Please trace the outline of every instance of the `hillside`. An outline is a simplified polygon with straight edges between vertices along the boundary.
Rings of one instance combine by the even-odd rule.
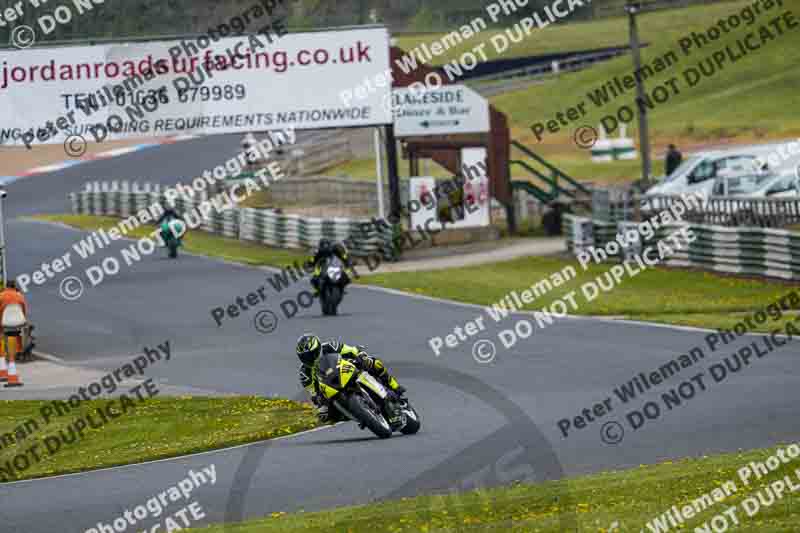
[[[800,0],[784,1],[784,9],[775,9],[758,16],[752,26],[740,27],[701,49],[692,48],[685,54],[678,43],[693,32],[703,33],[717,21],[741,10],[751,2],[739,2],[640,16],[642,39],[651,44],[642,51],[643,65],[655,66],[657,60],[672,52],[677,59],[671,66],[645,80],[645,85],[650,94],[660,86],[664,87],[670,97],[649,112],[651,132],[656,138],[711,139],[738,136],[749,138],[788,136],[800,132],[800,115],[791,109],[799,104],[800,67]],[[543,139],[545,143],[566,142],[571,138],[573,129],[583,123],[595,125],[606,115],[616,113],[620,106],[633,104],[633,90],[606,105],[596,106],[587,94],[613,80],[633,73],[631,57],[622,57],[579,73],[561,75],[544,84],[494,98],[493,103],[506,112],[517,127],[526,129],[530,138],[530,124],[553,118],[556,112],[584,103],[588,113],[581,121]],[[771,39],[764,33],[764,42],[759,49],[743,55],[737,43],[751,33],[757,33],[751,43],[761,42],[758,29],[785,11],[796,26],[792,28],[784,21],[781,34],[771,25]],[[720,67],[714,65],[712,75],[704,76],[692,86],[695,74],[683,74],[689,68],[700,69],[698,64],[711,58],[713,53],[722,51],[729,45],[735,54],[730,58],[726,55]],[[566,43],[570,27],[550,31],[551,41]],[[610,22],[584,26],[592,35],[592,42],[596,44],[595,29]],[[617,20],[618,34],[624,38],[623,20]],[[672,78],[679,79],[674,84],[679,94],[666,82]],[[635,133],[635,121],[628,128]],[[671,26],[664,24],[667,16]]]

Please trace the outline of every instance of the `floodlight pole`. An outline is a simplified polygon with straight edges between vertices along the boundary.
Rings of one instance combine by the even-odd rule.
[[[651,172],[651,164],[649,139],[646,106],[644,105],[645,99],[645,93],[643,81],[638,73],[641,73],[641,63],[640,44],[636,20],[636,16],[640,9],[640,4],[629,1],[625,6],[625,10],[628,14],[629,26],[630,46],[632,53],[636,83],[640,148],[642,155],[642,178],[644,183],[649,183]]]

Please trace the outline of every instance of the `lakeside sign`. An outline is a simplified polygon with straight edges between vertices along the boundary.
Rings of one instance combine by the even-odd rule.
[[[268,43],[249,36],[222,38],[192,51],[181,46],[181,41],[154,41],[0,51],[0,144],[43,144],[62,143],[72,135],[83,135],[87,141],[115,140],[131,137],[194,134],[217,134],[287,128],[311,129],[384,125],[392,122],[391,110],[384,104],[391,96],[390,87],[380,87],[351,105],[343,103],[340,94],[352,88],[353,80],[376,76],[390,69],[389,40],[387,28],[361,28],[336,31],[281,34]]]
[[[398,137],[415,136],[459,134],[464,133],[481,133],[490,131],[489,106],[488,101],[478,93],[465,85],[456,84],[421,90],[406,88],[395,89],[392,94],[395,119],[395,133]]]

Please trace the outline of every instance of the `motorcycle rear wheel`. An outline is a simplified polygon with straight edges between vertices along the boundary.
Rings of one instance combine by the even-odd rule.
[[[360,394],[354,394],[347,398],[347,408],[351,415],[368,428],[378,437],[382,439],[390,438],[392,435],[392,430],[389,424],[382,415],[373,408],[368,400]]]

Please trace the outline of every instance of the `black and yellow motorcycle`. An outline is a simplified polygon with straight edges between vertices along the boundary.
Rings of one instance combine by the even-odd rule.
[[[367,372],[359,370],[353,363],[336,353],[320,355],[315,367],[315,376],[320,392],[327,400],[331,407],[336,409],[344,418],[357,422],[361,429],[368,428],[379,438],[390,438],[395,430],[407,435],[417,433],[420,428],[420,418],[416,411],[405,398],[399,397]]]

